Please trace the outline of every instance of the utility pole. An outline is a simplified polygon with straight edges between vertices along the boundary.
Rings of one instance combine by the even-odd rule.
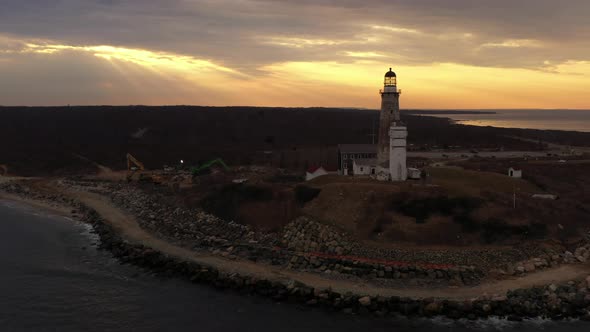
[[[513,208],[516,209],[516,191],[520,189],[515,186],[513,188]]]

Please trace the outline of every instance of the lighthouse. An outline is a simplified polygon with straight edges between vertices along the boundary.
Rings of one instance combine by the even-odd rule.
[[[397,87],[397,74],[391,69],[385,74],[384,83],[384,88],[380,91],[381,97],[381,105],[379,135],[377,154],[377,179],[383,181],[404,181],[407,179],[406,156],[406,150],[407,128],[400,122],[399,97],[401,92]]]

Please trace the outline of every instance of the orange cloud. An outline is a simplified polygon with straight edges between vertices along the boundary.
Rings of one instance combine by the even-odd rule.
[[[389,63],[390,55],[377,51],[345,51],[350,62],[324,61],[285,61],[260,66],[255,73],[245,74],[230,68],[215,60],[167,52],[104,45],[80,46],[48,42],[22,42],[20,48],[0,49],[0,66],[13,60],[28,61],[18,55],[34,55],[35,59],[83,56],[95,58],[94,66],[108,66],[125,84],[121,89],[107,77],[97,78],[95,85],[101,92],[101,99],[96,101],[92,95],[87,96],[87,104],[106,103],[129,103],[162,104],[174,103],[212,105],[299,106],[379,108],[380,102],[378,91],[381,87],[383,75],[390,66],[398,73],[399,86],[402,90],[402,108],[427,108],[431,109],[466,108],[590,108],[590,102],[587,97],[587,88],[590,84],[590,62],[570,61],[559,64],[546,63],[544,70],[484,67],[461,64],[443,63],[413,65]],[[328,40],[311,40],[289,39],[288,42],[302,46],[332,43]],[[518,42],[514,41],[498,47],[516,47]],[[154,87],[150,89],[143,89],[148,79]],[[67,91],[63,91],[63,104],[68,103]],[[167,88],[158,95],[158,83]],[[129,96],[129,87],[133,88],[133,100]],[[519,46],[528,44],[518,40]],[[89,70],[87,75],[97,72]],[[402,33],[415,33],[409,30]]]

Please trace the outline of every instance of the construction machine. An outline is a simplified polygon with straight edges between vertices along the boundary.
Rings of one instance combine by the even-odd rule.
[[[191,170],[193,177],[201,175],[206,174],[210,171],[212,167],[216,165],[220,165],[225,171],[229,171],[229,168],[222,159],[218,158],[217,159],[211,160],[203,164],[196,167],[192,167]]]
[[[153,174],[145,174],[145,165],[133,156],[127,152],[127,181],[129,182],[133,180],[133,176],[137,173],[139,173],[138,181],[147,181],[152,182],[156,184],[160,184],[163,182],[163,178],[161,176]]]
[[[140,172],[140,178],[141,176],[141,172],[145,171],[145,167],[143,163],[138,160],[133,156],[129,153],[128,152],[126,156],[127,162],[127,174],[126,178],[128,182],[130,182],[135,174],[139,172]]]

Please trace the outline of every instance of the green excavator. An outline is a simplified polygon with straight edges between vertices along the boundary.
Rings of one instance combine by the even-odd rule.
[[[206,174],[210,171],[212,166],[219,165],[226,171],[229,171],[229,168],[222,159],[218,158],[207,162],[201,165],[194,167],[191,168],[191,172],[193,177],[194,177]]]

